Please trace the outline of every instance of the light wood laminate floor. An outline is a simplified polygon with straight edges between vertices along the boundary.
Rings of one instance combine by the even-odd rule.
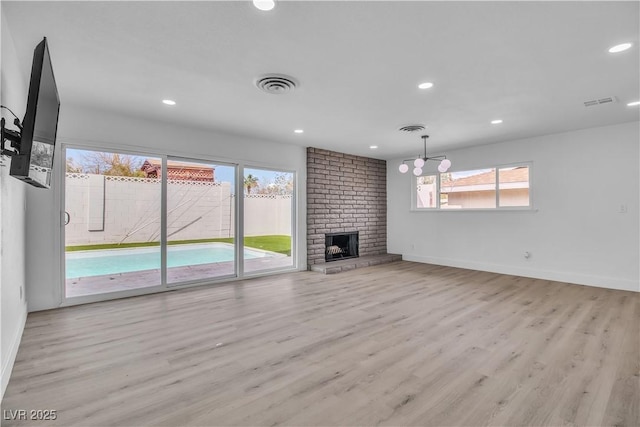
[[[192,425],[418,425],[445,426],[640,425],[640,294],[407,262],[397,262],[328,276],[310,272],[295,273],[30,314],[2,410],[54,409],[58,413],[55,422],[4,421],[3,425],[58,425],[62,426],[143,425],[181,426]]]

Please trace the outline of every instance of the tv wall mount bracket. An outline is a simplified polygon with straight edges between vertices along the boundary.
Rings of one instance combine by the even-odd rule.
[[[22,126],[20,121],[10,109],[4,106],[0,106],[11,112],[15,118],[13,123],[18,127],[19,131],[12,130],[5,128],[5,118],[1,118],[0,123],[0,155],[14,156],[20,154],[21,136]],[[8,142],[8,146],[5,144]]]

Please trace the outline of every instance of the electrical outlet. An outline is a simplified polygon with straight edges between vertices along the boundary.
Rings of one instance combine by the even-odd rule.
[[[627,213],[628,211],[628,206],[625,204],[621,204],[619,208],[619,213]]]

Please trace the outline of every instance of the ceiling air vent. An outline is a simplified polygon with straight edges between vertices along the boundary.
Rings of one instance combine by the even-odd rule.
[[[424,125],[416,124],[412,125],[408,125],[400,127],[398,130],[402,132],[415,132],[425,130],[426,128]]]
[[[599,105],[615,103],[616,101],[616,97],[614,96],[612,97],[607,97],[599,99],[592,100],[586,101],[584,102],[584,106],[587,107],[595,106]]]
[[[284,94],[293,91],[298,85],[297,81],[292,77],[280,74],[272,74],[268,75],[262,76],[255,80],[256,87],[263,91],[270,94]]]

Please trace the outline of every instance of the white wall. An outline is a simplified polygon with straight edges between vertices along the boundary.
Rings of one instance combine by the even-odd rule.
[[[282,235],[290,235],[291,231],[291,226],[292,202],[290,196],[282,196],[276,195],[270,196],[253,194],[244,196],[245,212],[244,222],[245,232],[245,236]],[[305,222],[307,218],[302,218]]]
[[[306,151],[303,147],[185,127],[180,127],[167,123],[126,116],[115,113],[74,107],[65,102],[64,93],[60,93],[61,105],[58,133],[58,141],[89,147],[139,151],[231,162],[239,162],[248,166],[272,168],[279,170],[294,170],[297,174],[297,239],[296,244],[299,270],[306,270]],[[37,269],[28,269],[26,275],[28,310],[35,311],[58,307],[62,301],[61,265],[60,256],[62,243],[60,239],[61,217],[61,199],[63,164],[60,152],[56,152],[55,159],[56,174],[53,184],[54,191],[47,192],[45,196],[36,189],[27,191],[27,258],[39,260]]]
[[[533,161],[532,189],[535,212],[506,211],[468,212],[461,211],[411,212],[411,176],[398,173],[397,167],[401,159],[388,162],[388,249],[390,253],[401,253],[405,260],[445,265],[617,289],[639,291],[639,232],[639,148],[640,134],[638,122],[576,131],[446,152],[453,164],[452,171],[527,161]],[[627,206],[627,213],[619,213],[621,205]],[[523,257],[525,250],[532,254],[528,260]]]
[[[25,222],[24,217],[26,184],[9,177],[9,163],[5,157],[0,166],[0,326],[1,331],[0,348],[1,386],[0,400],[4,394],[16,356],[26,318],[26,305],[24,297],[25,279]],[[13,40],[8,30],[4,14],[1,18],[1,52],[0,103],[12,109],[21,118],[25,111],[27,91],[27,77],[23,74],[18,62]],[[6,118],[10,129],[16,129],[10,115],[4,110],[1,115]]]

